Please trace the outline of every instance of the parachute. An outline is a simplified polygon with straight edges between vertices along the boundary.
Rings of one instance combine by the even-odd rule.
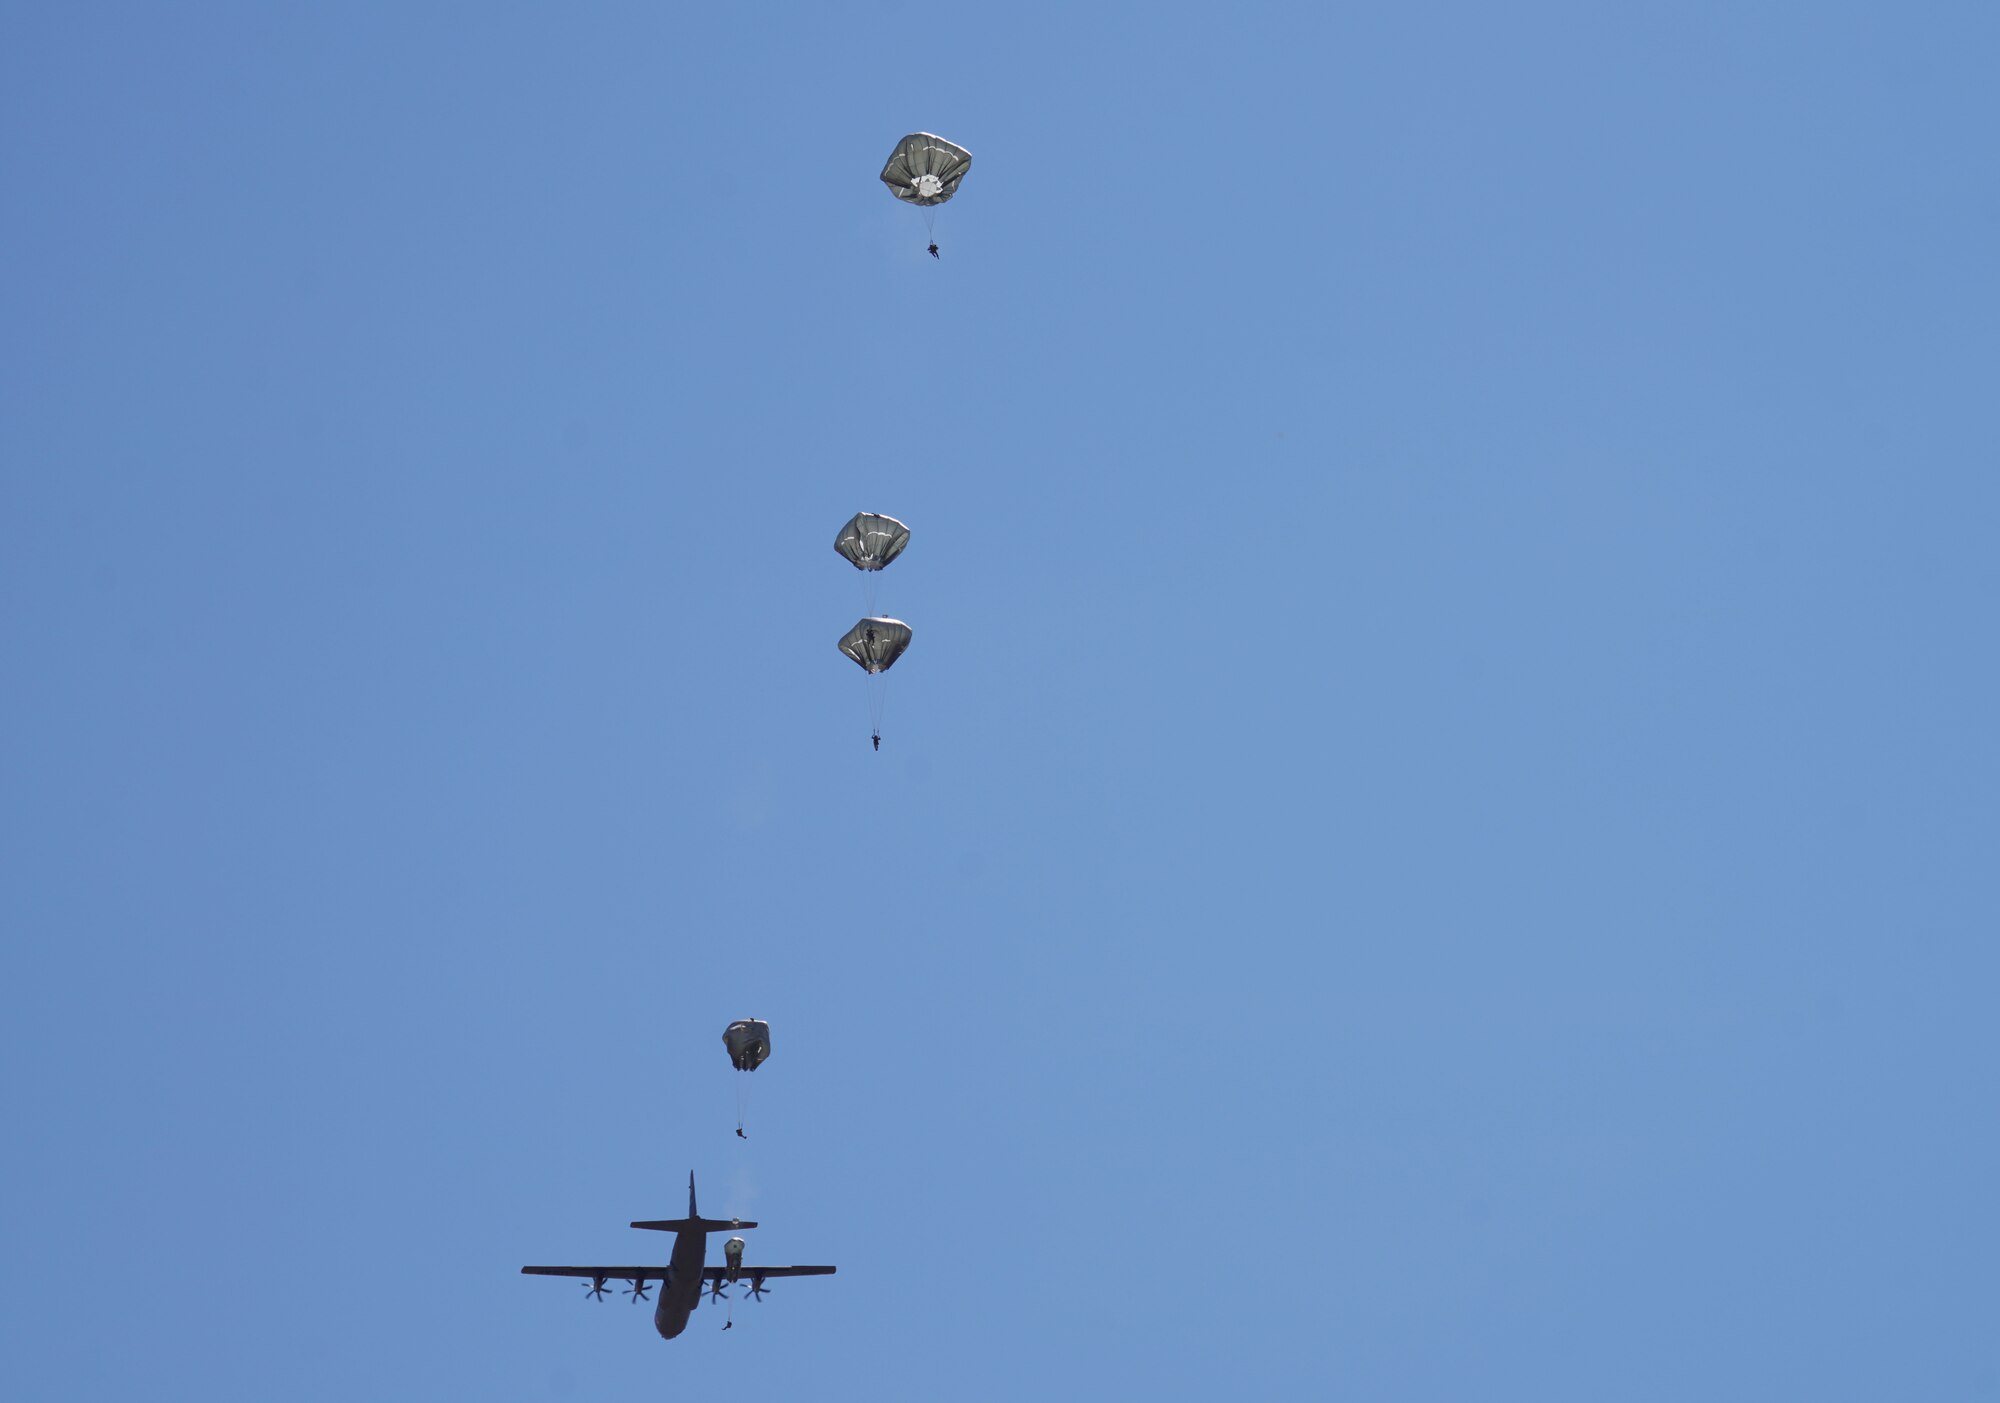
[[[906,623],[892,618],[870,617],[861,620],[840,639],[838,647],[868,674],[868,699],[874,748],[879,751],[882,719],[885,705],[883,674],[903,655],[911,641],[912,631]]]
[[[739,1019],[728,1025],[722,1036],[733,1066],[740,1071],[753,1071],[766,1060],[770,1052],[770,1032],[768,1023],[754,1019]]]
[[[905,623],[897,619],[876,617],[862,619],[841,638],[838,645],[841,651],[872,675],[884,673],[904,654],[912,639],[912,629]]]
[[[919,132],[907,135],[896,144],[879,178],[899,200],[922,208],[927,230],[935,234],[935,207],[953,198],[972,161],[971,154],[960,146],[932,134]],[[936,247],[934,239],[930,249],[935,257]]]
[[[710,1281],[711,1301],[719,1298],[729,1302],[724,1329],[733,1328],[733,1298],[728,1295],[727,1286],[739,1282],[746,1243],[741,1236],[732,1236],[724,1244],[725,1267],[723,1277]],[[753,1284],[753,1294],[757,1287]]]
[[[899,141],[884,167],[880,178],[898,199],[911,204],[928,207],[945,203],[955,194],[972,161],[972,156],[967,150],[941,137],[921,132],[907,135]]]
[[[755,1019],[738,1019],[727,1026],[722,1037],[733,1067],[742,1073],[751,1073],[768,1058],[771,1046],[768,1022]],[[745,1106],[748,1098],[748,1076],[738,1076],[737,1081],[737,1137],[746,1138],[743,1128]]]
[[[860,572],[864,608],[871,615],[877,612],[876,586],[878,573],[899,557],[908,544],[910,533],[906,525],[895,518],[862,511],[856,514],[840,531],[834,544],[836,551]]]
[[[862,511],[856,515],[840,530],[833,548],[861,572],[880,571],[897,558],[908,545],[910,534],[908,526],[895,518]]]

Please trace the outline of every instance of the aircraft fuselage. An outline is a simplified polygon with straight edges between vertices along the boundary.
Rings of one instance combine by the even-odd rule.
[[[669,1264],[670,1277],[662,1285],[654,1316],[655,1329],[663,1339],[673,1339],[686,1329],[692,1311],[698,1306],[703,1286],[707,1232],[704,1228],[677,1232]]]

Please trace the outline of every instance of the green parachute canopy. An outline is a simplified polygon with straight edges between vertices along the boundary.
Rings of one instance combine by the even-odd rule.
[[[913,133],[901,139],[886,163],[880,178],[900,201],[924,207],[939,205],[951,199],[971,164],[971,154],[962,147],[930,133]]]
[[[884,673],[903,655],[912,640],[912,630],[905,622],[891,618],[863,618],[839,640],[839,649],[870,674]]]
[[[754,1019],[740,1019],[729,1024],[722,1037],[734,1067],[741,1071],[754,1071],[770,1054],[770,1029],[766,1021]]]
[[[910,532],[906,525],[893,517],[863,512],[855,515],[841,530],[835,542],[835,550],[861,571],[880,571],[899,556],[909,543]]]

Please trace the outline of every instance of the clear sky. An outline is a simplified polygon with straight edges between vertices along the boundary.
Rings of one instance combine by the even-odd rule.
[[[0,13],[0,1394],[22,1399],[1333,1397],[1406,1400],[1942,1400],[2000,1395],[1995,875],[2000,334],[1994,8],[1978,4],[1056,5],[246,4],[9,4]],[[623,1225],[680,1211],[692,1169],[708,1212],[760,1217],[754,1257],[840,1265],[662,1343],[641,1309],[516,1274],[521,1263],[664,1260],[668,1240]],[[860,508],[914,528],[879,602],[915,628],[872,753],[862,675],[833,646],[863,603],[832,536]],[[976,156],[928,259],[922,224],[875,176],[908,130],[938,131]],[[775,1032],[740,1143],[721,1027],[749,1014]]]

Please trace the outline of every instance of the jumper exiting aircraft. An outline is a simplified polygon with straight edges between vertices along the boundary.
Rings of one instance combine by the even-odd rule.
[[[741,1266],[741,1240],[730,1239],[727,1266],[705,1266],[706,1236],[713,1232],[756,1228],[755,1221],[703,1219],[696,1208],[694,1175],[690,1174],[688,1218],[673,1220],[634,1221],[632,1228],[674,1232],[676,1236],[670,1262],[667,1266],[523,1266],[522,1274],[584,1278],[590,1281],[586,1294],[602,1301],[608,1280],[617,1279],[632,1283],[624,1294],[645,1301],[647,1282],[659,1281],[663,1287],[654,1315],[654,1326],[663,1338],[671,1339],[684,1332],[690,1315],[699,1303],[704,1283],[710,1284],[711,1299],[727,1297],[726,1285],[746,1278],[752,1297],[761,1301],[767,1278],[832,1275],[837,1269],[829,1265],[799,1266]]]

